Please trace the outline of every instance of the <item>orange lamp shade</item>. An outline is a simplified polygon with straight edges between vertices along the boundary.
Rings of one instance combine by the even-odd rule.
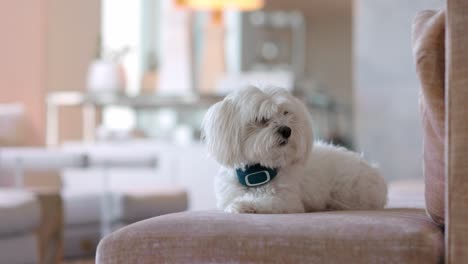
[[[174,0],[178,6],[185,7],[193,9],[202,10],[212,10],[210,11],[216,10],[231,9],[235,9],[243,11],[249,11],[256,10],[262,8],[264,4],[264,0]]]

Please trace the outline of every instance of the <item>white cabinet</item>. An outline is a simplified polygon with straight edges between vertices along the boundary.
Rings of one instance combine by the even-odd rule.
[[[140,168],[126,168],[121,166],[117,167],[85,169],[68,169],[63,172],[62,177],[65,190],[86,191],[102,189],[103,185],[102,177],[107,173],[109,186],[111,190],[152,188],[167,185],[177,185],[185,187],[189,193],[189,205],[191,210],[215,209],[215,202],[213,186],[214,178],[218,171],[219,167],[215,161],[208,156],[202,144],[198,143],[193,143],[186,145],[178,145],[163,141],[142,140],[138,141],[84,144],[80,143],[67,143],[63,145],[64,151],[74,151],[91,153],[90,155],[102,153],[109,155],[125,152],[126,154],[133,153],[140,156],[149,155],[155,155],[157,162],[156,166],[152,168],[148,167]]]

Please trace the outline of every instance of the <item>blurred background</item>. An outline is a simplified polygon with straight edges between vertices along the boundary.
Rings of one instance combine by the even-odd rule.
[[[443,7],[444,0],[389,1],[379,0],[227,0],[100,0],[21,0],[0,2],[0,181],[0,187],[34,190],[46,188],[60,194],[63,206],[65,243],[63,255],[69,259],[92,255],[99,237],[113,228],[116,223],[123,225],[155,215],[183,210],[211,209],[215,207],[212,180],[219,166],[205,152],[199,140],[201,120],[208,107],[233,90],[249,84],[281,86],[304,100],[312,115],[316,137],[364,153],[365,158],[378,164],[389,182],[422,180],[421,131],[418,108],[418,85],[411,53],[411,21],[418,10]]]

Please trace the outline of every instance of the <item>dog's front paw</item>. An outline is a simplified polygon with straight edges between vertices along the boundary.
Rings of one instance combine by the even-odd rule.
[[[236,202],[232,203],[225,208],[224,211],[230,213],[238,213],[253,214],[258,212],[258,211],[255,206],[251,203],[247,202]]]

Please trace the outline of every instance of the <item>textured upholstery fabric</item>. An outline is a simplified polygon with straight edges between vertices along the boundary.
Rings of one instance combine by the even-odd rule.
[[[446,243],[447,248],[446,263],[468,263],[468,149],[468,1],[464,0],[447,0],[447,47],[446,51],[447,57],[447,61],[446,121],[446,140],[447,144],[446,153],[447,202],[446,221]]]
[[[217,211],[209,212],[189,212],[166,215],[143,221],[121,229],[104,238],[98,246],[97,263],[101,264],[110,263],[439,263],[443,257],[443,232],[426,215],[422,209],[387,209],[380,211],[345,211],[299,214],[273,215],[241,214],[229,214]]]
[[[445,90],[445,11],[425,11],[418,14],[413,25],[413,51],[417,67],[417,71],[421,84],[421,90],[420,105],[422,121],[424,132],[423,141],[424,173],[426,185],[425,195],[428,214],[432,217],[434,221],[440,224],[444,223],[445,170],[445,164],[444,160],[445,150],[445,100],[444,96]]]
[[[20,190],[4,188],[0,188],[0,236],[13,235],[20,233],[25,233],[33,230],[39,226],[41,213],[40,210],[40,205],[38,199],[32,192]]]

